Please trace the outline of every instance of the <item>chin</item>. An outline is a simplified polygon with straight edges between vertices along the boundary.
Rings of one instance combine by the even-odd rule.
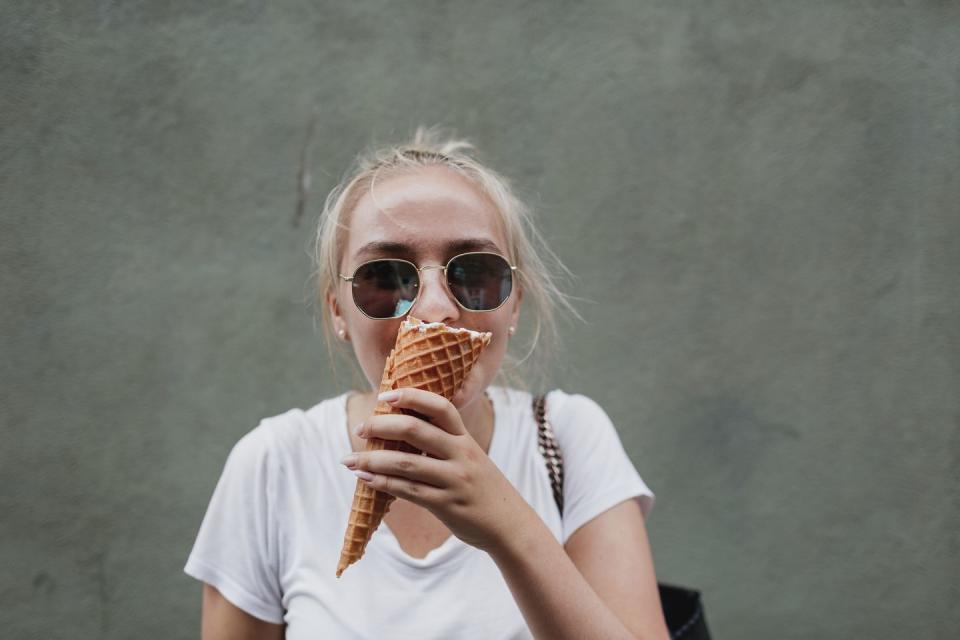
[[[481,397],[485,388],[483,381],[482,369],[478,367],[472,368],[460,390],[454,396],[450,401],[459,411],[468,406]]]

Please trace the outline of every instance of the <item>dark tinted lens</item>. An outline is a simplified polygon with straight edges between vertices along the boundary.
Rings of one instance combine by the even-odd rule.
[[[362,265],[356,272],[352,284],[354,301],[363,312],[372,318],[389,318],[400,317],[412,306],[417,294],[419,283],[417,270],[411,263],[395,260],[379,260]]]
[[[504,258],[494,254],[477,253],[457,256],[449,263],[447,271],[448,284],[452,292],[463,306],[470,310],[483,311],[496,309],[506,301],[512,291],[512,270]]]

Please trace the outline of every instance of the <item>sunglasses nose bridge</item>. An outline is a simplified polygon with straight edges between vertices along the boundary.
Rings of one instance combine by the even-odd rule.
[[[418,268],[420,282],[417,298],[414,303],[412,310],[417,317],[426,321],[441,321],[448,322],[456,319],[460,313],[460,307],[449,288],[445,278],[446,270],[446,265],[426,265]],[[437,270],[441,272],[434,278],[423,273],[429,270]],[[427,280],[433,281],[428,285]]]

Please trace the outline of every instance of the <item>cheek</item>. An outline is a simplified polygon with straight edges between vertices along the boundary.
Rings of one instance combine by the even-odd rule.
[[[506,332],[502,332],[500,335],[495,334],[488,349],[491,353],[491,355],[496,357],[498,360],[502,358],[506,351],[508,346],[508,338]]]
[[[486,326],[477,327],[477,329],[493,333],[491,343],[485,351],[481,359],[489,361],[486,356],[499,361],[503,356],[507,350],[510,338],[509,334],[509,330],[511,315],[510,311],[505,308],[501,308],[491,314],[490,321]]]
[[[382,327],[375,325],[371,326],[356,327],[353,342],[355,356],[370,384],[374,388],[378,387],[381,379],[386,359],[395,343],[398,327]]]
[[[481,356],[479,362],[483,369],[483,375],[491,380],[496,374],[501,364],[507,350],[508,344],[506,332],[496,331],[490,343]]]

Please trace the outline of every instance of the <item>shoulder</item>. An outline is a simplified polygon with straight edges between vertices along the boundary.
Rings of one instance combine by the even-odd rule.
[[[545,394],[545,409],[547,418],[553,427],[562,429],[572,424],[577,424],[585,420],[598,420],[610,422],[607,414],[598,403],[586,395],[567,392],[561,389],[554,389]],[[492,386],[487,389],[497,407],[511,414],[515,413],[533,417],[533,403],[537,395],[525,390],[507,387]]]
[[[578,393],[570,393],[561,389],[555,389],[546,394],[546,410],[549,417],[551,414],[560,415],[571,412],[582,413],[602,413],[606,415],[604,411],[596,401],[585,395]]]
[[[533,396],[530,392],[510,387],[498,386],[490,385],[487,389],[487,393],[492,400],[496,409],[504,412],[508,414],[517,414],[530,413],[531,411]]]
[[[324,400],[308,409],[292,408],[282,413],[261,419],[258,424],[239,439],[231,450],[230,459],[246,466],[277,461],[303,450],[305,444],[324,446],[323,442],[335,439],[334,425],[342,423],[345,418],[345,407],[346,393]]]
[[[598,439],[604,441],[618,440],[617,432],[606,412],[594,399],[582,394],[568,392],[562,389],[554,389],[545,394],[545,411],[546,417],[562,449],[567,446],[581,446],[583,439]],[[513,425],[536,423],[533,406],[537,394],[515,388],[491,386],[487,389],[494,401],[497,411],[506,414]]]
[[[578,393],[571,393],[558,389],[547,394],[545,407],[547,419],[552,429],[567,466],[573,474],[583,463],[584,467],[607,464],[604,460],[628,459],[619,432],[604,408],[592,398]]]
[[[583,435],[590,434],[596,435],[598,431],[615,434],[615,429],[606,411],[593,399],[583,394],[567,392],[561,389],[555,389],[546,394],[545,409],[546,416],[559,440],[574,439],[579,434]]]
[[[555,390],[547,395],[546,410],[547,418],[553,428],[563,458],[564,470],[564,506],[563,521],[565,541],[582,525],[624,500],[638,498],[642,512],[646,516],[653,506],[654,496],[640,476],[625,449],[616,428],[605,410],[594,400],[586,395]]]

